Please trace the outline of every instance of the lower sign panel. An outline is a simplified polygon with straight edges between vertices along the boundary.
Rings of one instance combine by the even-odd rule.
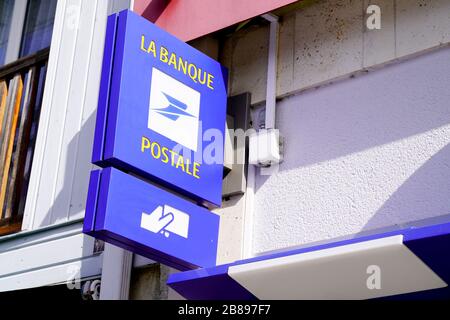
[[[137,178],[112,168],[92,171],[89,188],[83,232],[100,239],[180,270],[185,270],[200,267],[216,266],[217,245],[219,222],[219,216],[207,210]]]

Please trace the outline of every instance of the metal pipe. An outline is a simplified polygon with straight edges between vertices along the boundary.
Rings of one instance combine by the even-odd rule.
[[[268,13],[261,16],[265,19],[270,22],[269,41],[268,59],[267,82],[266,97],[265,120],[265,129],[275,129],[276,107],[276,100],[277,78],[278,45],[279,31],[279,25],[278,16]]]

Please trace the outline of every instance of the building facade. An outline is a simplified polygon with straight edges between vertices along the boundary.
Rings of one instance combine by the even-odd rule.
[[[275,127],[282,137],[282,162],[267,168],[248,164],[230,169],[234,176],[225,182],[222,207],[213,211],[221,217],[217,265],[224,265],[324,245],[412,229],[439,227],[448,231],[450,219],[450,76],[450,2],[445,0],[352,0],[270,1],[260,4],[250,1],[220,1],[207,5],[197,1],[57,0],[53,7],[42,8],[44,1],[18,0],[4,3],[0,15],[0,70],[2,157],[2,214],[0,224],[0,291],[31,290],[57,284],[87,298],[118,299],[181,299],[190,288],[177,285],[183,281],[178,271],[81,234],[88,187],[93,138],[107,16],[123,9],[131,9],[222,63],[229,69],[228,97],[245,96],[249,114],[245,126],[256,128]],[[353,294],[322,296],[327,287],[318,281],[309,285],[320,289],[316,294],[274,295],[278,288],[269,282],[251,291],[256,297],[319,298],[355,298]],[[446,278],[423,260],[437,277],[434,285],[423,284],[422,291],[446,287]],[[391,289],[377,295],[359,293],[359,297],[380,297],[421,290],[412,288],[398,291]],[[249,150],[235,146],[232,150],[237,158]],[[36,108],[27,123],[25,106]],[[169,275],[175,275],[173,289],[166,285]],[[243,118],[244,106],[233,116]],[[17,137],[24,137],[26,147],[21,147]],[[266,112],[271,98],[273,114]],[[443,247],[449,249],[444,231]],[[445,264],[450,258],[440,255]]]

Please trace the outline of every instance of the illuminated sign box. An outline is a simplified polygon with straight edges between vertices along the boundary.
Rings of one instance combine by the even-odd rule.
[[[129,11],[123,11],[118,14],[110,16],[108,20],[104,57],[92,162],[102,167],[113,166],[125,171],[133,172],[183,194],[199,202],[220,207],[222,190],[224,134],[226,117],[226,93],[227,71],[219,63],[169,34],[143,18]]]
[[[200,267],[216,266],[216,260],[219,220],[219,216],[203,208],[159,188],[149,183],[113,168],[93,171],[91,175],[83,232],[118,246],[180,270],[184,270]]]

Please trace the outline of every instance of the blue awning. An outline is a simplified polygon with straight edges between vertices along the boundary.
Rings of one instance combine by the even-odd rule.
[[[172,274],[169,278],[168,285],[187,299],[221,300],[228,299],[240,300],[255,299],[372,299],[377,298],[402,299],[450,299],[450,290],[447,284],[450,282],[450,223],[421,227],[413,227],[406,229],[330,243],[247,259],[224,265]]]

